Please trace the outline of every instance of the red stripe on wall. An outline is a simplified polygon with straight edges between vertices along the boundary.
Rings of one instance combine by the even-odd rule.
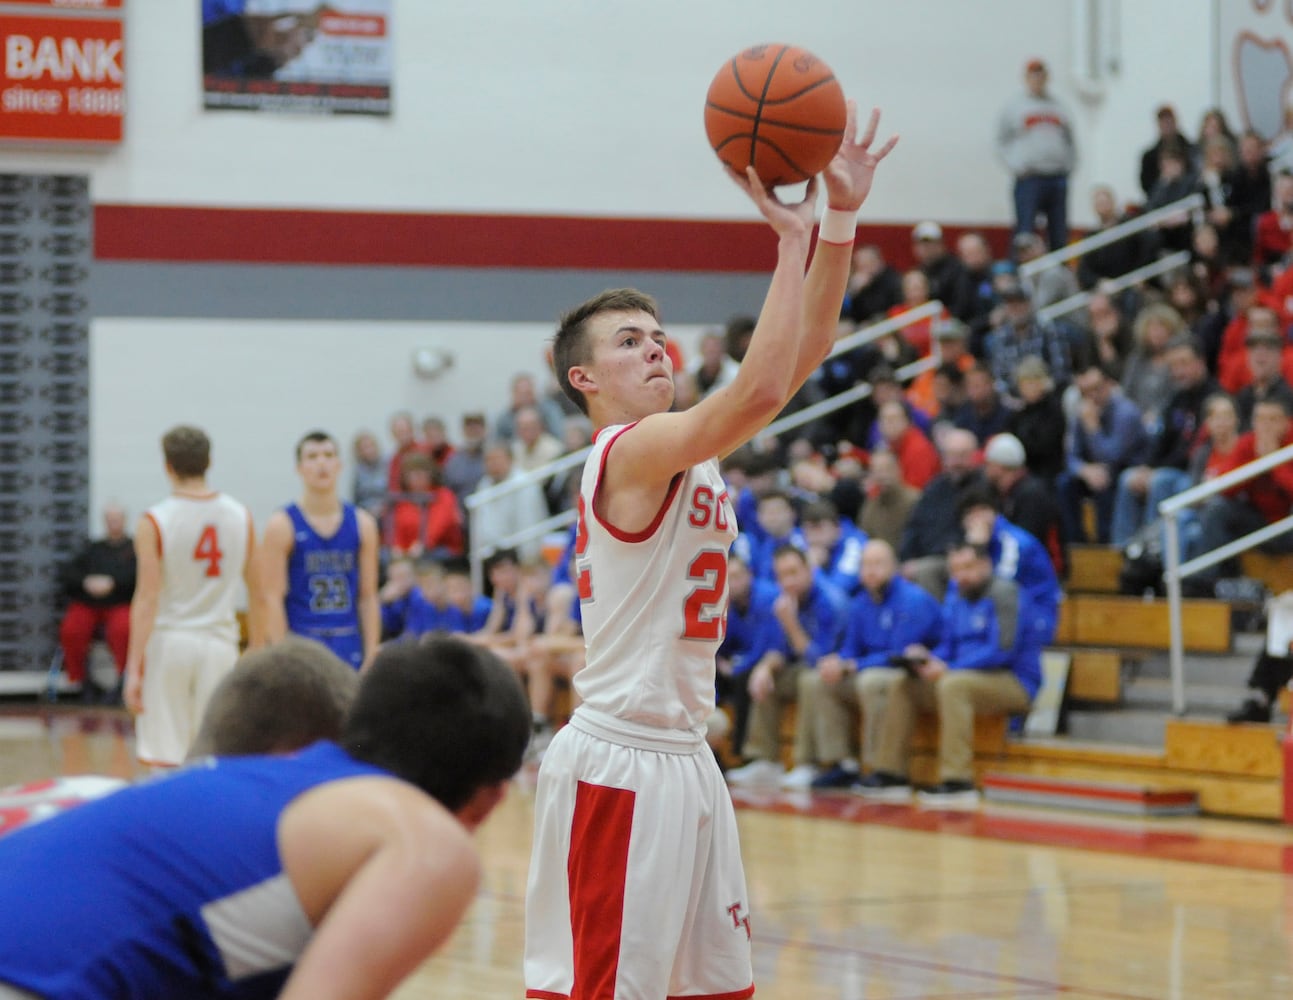
[[[422,214],[98,204],[95,208],[95,256],[103,261],[133,261],[380,266],[510,268],[706,272],[769,272],[775,263],[776,238],[764,222],[501,215]],[[910,224],[862,225],[858,241],[879,244],[894,267],[911,267]],[[1003,227],[985,229],[997,253],[1003,252],[1008,235]],[[946,227],[949,249],[962,230]]]
[[[588,1000],[614,996],[622,931],[626,872],[636,792],[579,782],[577,790],[568,861],[570,914],[574,953],[574,980],[570,1000]]]

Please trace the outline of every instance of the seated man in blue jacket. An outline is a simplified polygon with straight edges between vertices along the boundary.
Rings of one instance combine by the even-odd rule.
[[[1062,589],[1048,550],[1030,533],[1005,519],[999,512],[997,497],[988,489],[968,491],[957,503],[965,539],[972,543],[986,547],[992,561],[994,576],[1014,582],[1028,599],[1031,610],[1028,639],[1040,649],[1052,642],[1057,627]]]
[[[794,769],[784,774],[780,762],[780,720],[782,704],[796,700],[799,673],[814,669],[819,658],[838,647],[843,629],[846,598],[812,570],[805,552],[788,543],[775,550],[773,568],[779,591],[769,614],[763,617],[750,657],[754,663],[747,684],[751,705],[749,728],[742,750],[749,763],[726,774],[729,782],[736,785],[776,783],[788,788],[807,788],[816,774],[812,727],[805,724],[805,713],[798,717],[795,738]]]
[[[887,541],[872,538],[862,549],[859,577],[861,589],[848,605],[844,637],[837,652],[831,652],[819,659],[816,670],[800,672],[799,713],[809,713],[815,729],[815,745],[822,771],[813,781],[813,788],[841,788],[855,784],[860,776],[850,731],[853,714],[860,707],[863,715],[861,764],[870,771],[873,767],[888,686],[903,671],[894,664],[912,644],[935,648],[941,636],[941,612],[938,602],[919,585],[899,575],[896,553]]]
[[[717,678],[717,702],[730,704],[732,712],[730,746],[737,750],[742,747],[747,732],[750,704],[747,681],[759,655],[757,648],[758,633],[763,621],[772,616],[772,607],[780,591],[772,581],[757,579],[744,559],[732,551],[728,559],[728,606],[724,636],[716,656]]]
[[[943,636],[933,651],[917,643],[904,651],[909,672],[891,682],[876,757],[876,770],[860,782],[857,790],[866,797],[894,800],[911,795],[907,775],[910,741],[918,711],[935,711],[939,717],[939,784],[920,792],[921,803],[937,807],[975,804],[978,800],[973,768],[974,715],[1009,715],[1027,712],[1041,680],[1040,649],[1030,638],[1031,601],[1026,591],[994,573],[992,560],[986,547],[961,540],[948,553],[948,569],[953,582],[943,606]]]

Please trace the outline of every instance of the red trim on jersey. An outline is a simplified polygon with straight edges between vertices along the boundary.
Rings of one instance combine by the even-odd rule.
[[[666,1000],[745,1000],[755,995],[755,987],[752,983],[750,986],[739,991],[716,994],[689,994],[684,996],[680,995],[676,996],[670,995]]]
[[[579,781],[571,825],[571,839],[567,864],[573,952],[574,983],[570,1000],[588,1000],[615,995],[621,940],[627,867],[636,792]]]
[[[610,450],[621,435],[636,425],[630,424],[618,431],[603,451],[593,498],[592,514],[611,536],[622,542],[635,543],[647,540],[655,533],[678,492],[685,474],[681,471],[672,479],[667,494],[655,516],[648,526],[640,532],[628,532],[618,528],[600,515],[597,510],[597,491],[604,475]]]
[[[570,1000],[569,995],[567,994],[541,990],[530,989],[526,991],[525,996],[528,1000]]]
[[[208,493],[200,495],[175,493],[171,494],[174,498],[198,501],[203,502],[217,498],[219,494],[216,490]]]
[[[152,523],[157,537],[157,548],[159,557],[163,556],[163,548],[162,533],[159,524],[154,516],[146,510],[143,515],[146,518]]]

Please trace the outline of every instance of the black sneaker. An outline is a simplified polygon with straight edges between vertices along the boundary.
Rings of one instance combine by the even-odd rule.
[[[1271,719],[1271,708],[1269,704],[1265,704],[1254,698],[1246,698],[1239,708],[1227,716],[1227,722],[1234,724],[1245,723],[1269,723]]]
[[[979,793],[972,782],[960,780],[945,780],[936,785],[919,790],[916,796],[918,804],[934,808],[950,808],[973,807],[979,805]]]
[[[856,768],[849,768],[836,763],[812,780],[811,787],[818,790],[843,789],[851,787],[860,780],[859,773]]]
[[[908,780],[904,777],[880,771],[876,771],[862,778],[851,786],[851,791],[865,798],[881,801],[900,802],[910,798],[912,790]]]

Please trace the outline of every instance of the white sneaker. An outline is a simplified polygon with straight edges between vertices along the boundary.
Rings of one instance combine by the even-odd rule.
[[[780,776],[778,783],[782,789],[809,789],[818,772],[814,766],[806,764],[801,764],[795,766],[789,771]]]
[[[766,760],[755,760],[750,763],[727,772],[726,779],[729,784],[740,786],[765,785],[775,785],[783,774],[782,768],[776,763]]]

